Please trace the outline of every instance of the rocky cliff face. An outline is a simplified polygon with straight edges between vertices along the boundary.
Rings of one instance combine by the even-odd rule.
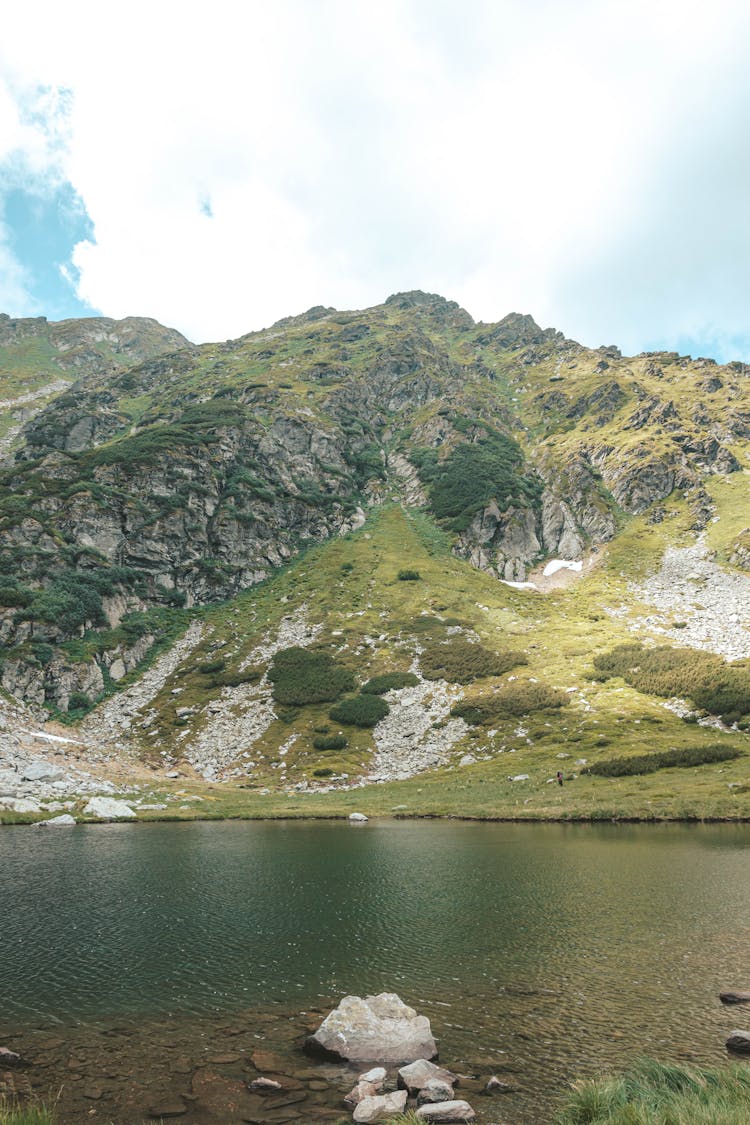
[[[428,508],[453,538],[455,553],[504,580],[523,581],[529,568],[549,556],[574,559],[615,535],[619,521],[657,505],[677,488],[692,495],[698,524],[711,514],[701,490],[706,479],[738,470],[750,435],[746,369],[665,355],[623,359],[614,348],[589,350],[515,313],[495,325],[477,324],[454,303],[430,294],[406,292],[372,309],[350,314],[320,307],[234,342],[194,347],[177,334],[145,320],[70,322],[0,320],[0,348],[22,350],[44,343],[47,368],[81,376],[25,422],[3,474],[0,531],[0,642],[4,647],[3,687],[21,697],[66,711],[95,698],[136,668],[181,608],[221,600],[261,581],[309,543],[324,541],[362,523],[368,506],[390,500]]]

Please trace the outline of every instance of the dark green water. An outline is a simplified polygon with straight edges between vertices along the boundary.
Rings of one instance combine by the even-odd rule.
[[[80,827],[73,830],[9,829],[0,832],[0,991],[3,1025],[20,1028],[53,1019],[64,1025],[135,1016],[141,1021],[272,1008],[293,1012],[328,1003],[349,992],[395,991],[433,1020],[444,1061],[489,1057],[522,1076],[526,1092],[556,1089],[571,1078],[643,1053],[715,1063],[724,1058],[723,1037],[743,1016],[721,1009],[716,994],[724,987],[750,988],[750,828],[742,826],[551,826],[407,822],[348,824],[292,822]]]

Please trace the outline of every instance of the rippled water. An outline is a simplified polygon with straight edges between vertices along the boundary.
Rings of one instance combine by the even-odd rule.
[[[505,1068],[524,1088],[503,1100],[503,1121],[533,1121],[531,1106],[549,1105],[567,1081],[642,1053],[715,1062],[724,1058],[723,1037],[739,1016],[721,1009],[716,996],[721,987],[750,987],[750,828],[742,826],[544,826],[413,822],[347,823],[246,823],[80,827],[73,830],[8,829],[0,833],[0,1012],[5,1032],[57,1020],[63,1029],[133,1016],[145,1028],[171,1017],[204,1021],[212,1014],[278,1010],[280,1018],[332,1002],[347,992],[395,991],[432,1018],[446,1063]]]

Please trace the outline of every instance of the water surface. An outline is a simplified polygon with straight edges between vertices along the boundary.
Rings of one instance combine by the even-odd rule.
[[[750,987],[750,826],[503,825],[447,822],[255,823],[80,826],[74,830],[10,829],[0,832],[0,1031],[17,1032],[58,1022],[61,1029],[102,1027],[123,1017],[155,1032],[168,1018],[207,1028],[233,1014],[278,1011],[280,1022],[315,1007],[326,1008],[347,992],[394,991],[432,1018],[444,1063],[505,1070],[522,1088],[485,1120],[538,1121],[539,1098],[547,1108],[569,1080],[644,1053],[716,1064],[724,1058],[723,1038],[742,1016],[719,1007],[716,994],[724,987]]]

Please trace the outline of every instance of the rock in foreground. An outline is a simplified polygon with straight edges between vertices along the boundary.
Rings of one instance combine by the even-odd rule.
[[[750,1054],[750,1032],[739,1030],[733,1030],[730,1034],[726,1041],[726,1045],[727,1049],[736,1053]]]
[[[396,994],[383,993],[365,998],[346,996],[336,1009],[328,1015],[316,1032],[307,1039],[305,1046],[308,1052],[339,1060],[399,1064],[434,1058],[437,1054],[437,1046],[431,1032],[429,1020],[404,1003]]]
[[[424,1105],[416,1110],[417,1120],[435,1123],[462,1123],[475,1121],[475,1113],[469,1104],[462,1100],[456,1100],[435,1104]]]
[[[409,1065],[400,1068],[398,1076],[398,1087],[407,1089],[409,1096],[416,1096],[431,1082],[440,1082],[451,1087],[457,1082],[457,1076],[451,1072],[432,1063],[422,1058]]]
[[[731,990],[720,993],[720,1000],[724,1005],[750,1003],[750,991]]]
[[[397,1091],[384,1095],[363,1098],[354,1110],[353,1119],[355,1123],[372,1123],[389,1121],[393,1117],[403,1114],[406,1106],[407,1096],[405,1091]]]

